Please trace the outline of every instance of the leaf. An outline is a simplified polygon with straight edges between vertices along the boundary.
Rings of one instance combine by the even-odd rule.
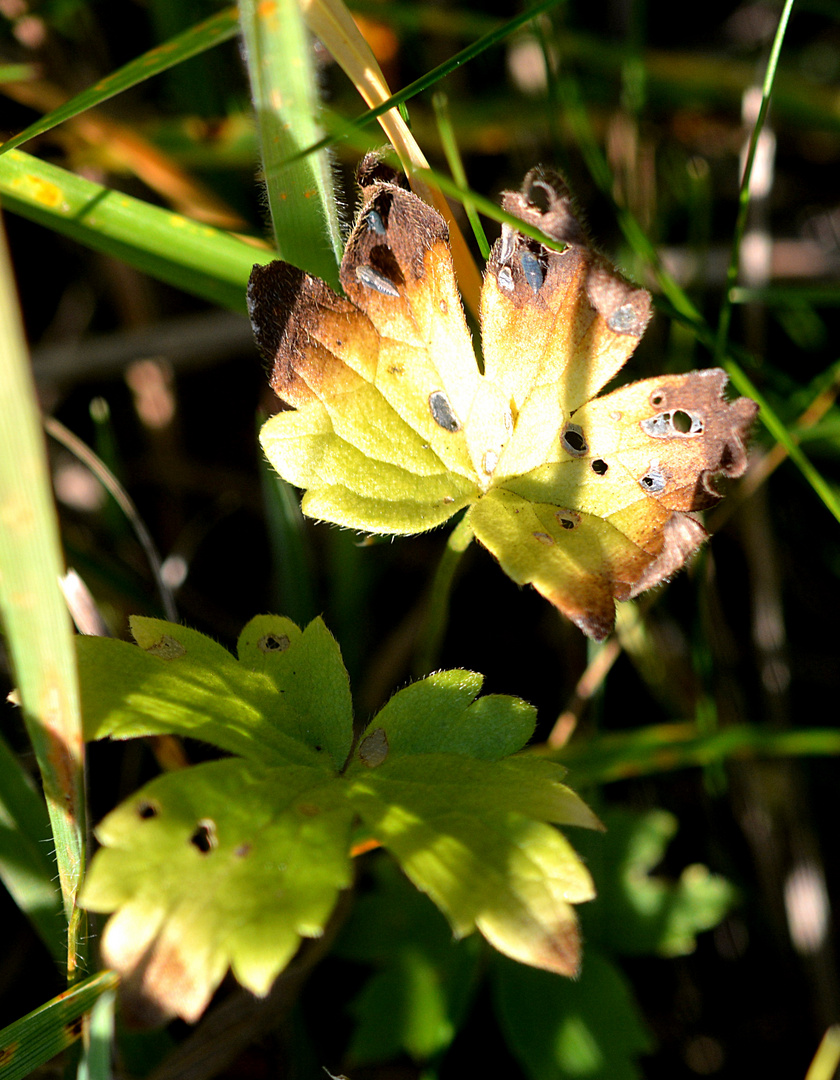
[[[516,582],[532,585],[591,636],[602,640],[613,628],[616,600],[630,599],[676,572],[706,536],[693,513],[717,502],[714,476],[739,477],[747,466],[744,443],[758,407],[744,397],[729,404],[722,395],[727,376],[718,369],[637,382],[592,401],[631,355],[650,317],[650,294],[629,284],[589,247],[562,179],[544,170],[531,170],[519,193],[505,192],[502,205],[530,234],[506,224],[488,260],[481,301],[484,369],[477,365],[455,282],[446,226],[436,212],[397,184],[394,173],[369,154],[359,169],[363,203],[339,272],[346,298],[283,262],[253,268],[248,301],[259,349],[273,366],[271,386],[291,408],[266,422],[260,441],[280,476],[304,490],[304,513],[369,533],[416,533],[438,526],[466,506],[468,525]]]
[[[263,996],[297,950],[301,937],[320,937],[340,891],[350,883],[349,840],[352,811],[320,769],[302,767],[268,768],[238,759],[226,759],[163,775],[105,818],[96,831],[102,847],[81,899],[88,910],[118,913],[109,921],[102,939],[103,959],[123,974],[123,1002],[128,1015],[147,1023],[164,1018],[171,1009],[190,1022],[197,1020],[229,966],[242,986]]]
[[[319,618],[302,631],[290,620],[276,616],[259,616],[249,622],[239,638],[239,662],[222,647],[200,633],[156,619],[134,617],[130,622],[140,649],[113,639],[77,638],[80,672],[85,698],[85,730],[87,738],[126,738],[154,734],[178,734],[203,740],[223,749],[276,764],[304,764],[338,770],[347,758],[352,738],[352,712],[349,685],[338,646]]]
[[[349,1064],[360,1065],[384,1062],[404,1052],[420,1063],[440,1054],[449,1046],[461,1026],[477,985],[481,954],[477,939],[453,943],[450,927],[428,899],[411,887],[390,860],[376,857],[371,864],[371,880],[356,901],[333,952],[339,957],[374,966],[375,970],[349,1007],[356,1020],[347,1055]]]
[[[719,924],[735,902],[737,891],[726,879],[697,863],[686,867],[675,881],[651,873],[660,862],[678,827],[676,817],[661,808],[641,814],[612,806],[603,812],[607,832],[596,849],[589,850],[584,835],[582,845],[598,886],[599,904],[587,914],[587,935],[620,954],[674,956],[692,952],[696,944],[696,935]]]
[[[506,1041],[530,1078],[541,1080],[581,1077],[590,1080],[638,1080],[643,1075],[636,1063],[639,1056],[652,1050],[652,1040],[638,1011],[630,985],[620,969],[595,948],[588,948],[585,962],[579,981],[561,980],[543,972],[497,960],[492,969],[496,1009]]]
[[[454,745],[468,746],[469,724],[458,722],[458,709],[469,711],[480,684],[465,673],[450,672],[446,682],[434,675],[397,694],[370,724],[345,775],[350,785],[348,797],[374,836],[395,856],[409,878],[446,914],[457,938],[478,929],[497,949],[524,962],[570,975],[577,970],[581,951],[576,919],[571,905],[594,897],[590,876],[563,836],[546,821],[599,828],[599,822],[572,791],[559,782],[563,771],[539,759],[524,758],[490,761],[455,753],[432,753],[434,726],[438,726],[445,747],[449,730],[456,730]],[[403,723],[410,705],[418,720],[416,733]],[[443,708],[434,708],[443,695]]]
[[[243,288],[254,259],[261,256],[254,246],[228,233],[96,183],[15,149],[0,156],[0,197],[5,208],[98,251],[105,252],[154,277],[203,298],[235,310],[244,310]]]
[[[81,900],[90,910],[115,913],[103,932],[103,956],[122,976],[124,1007],[134,1021],[150,1025],[174,1015],[196,1020],[228,969],[251,991],[264,996],[305,937],[321,936],[341,890],[349,885],[351,829],[357,817],[393,853],[413,882],[433,898],[460,937],[476,929],[507,954],[570,974],[579,963],[579,939],[572,905],[594,895],[588,873],[553,823],[599,828],[601,823],[563,782],[564,767],[531,754],[512,755],[534,732],[534,708],[517,699],[494,694],[477,700],[483,677],[468,671],[441,672],[397,693],[368,725],[351,759],[352,717],[348,679],[337,644],[318,618],[301,630],[287,618],[265,615],[250,620],[238,640],[238,660],[203,634],[148,617],[131,620],[137,645],[97,637],[77,640],[86,729],[91,738],[175,733],[199,738],[236,756],[160,776],[105,818],[96,831],[102,848],[95,858]]]

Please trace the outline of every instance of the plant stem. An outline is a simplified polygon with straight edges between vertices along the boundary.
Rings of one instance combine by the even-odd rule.
[[[466,515],[451,532],[432,582],[426,616],[419,638],[414,669],[415,677],[424,676],[432,671],[436,663],[448,620],[452,584],[461,557],[475,536]]]

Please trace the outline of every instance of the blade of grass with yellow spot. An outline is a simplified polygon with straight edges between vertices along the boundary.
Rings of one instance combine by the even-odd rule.
[[[0,157],[0,200],[5,208],[94,249],[105,252],[154,277],[217,304],[245,312],[245,287],[253,262],[268,262],[271,254],[226,232],[102,186],[16,149]]]
[[[75,901],[84,871],[85,851],[84,751],[74,648],[70,621],[58,580],[64,569],[55,508],[51,490],[44,441],[20,314],[17,305],[14,278],[4,236],[0,236],[0,609],[23,717],[41,772],[53,834],[65,915],[69,925],[67,965],[71,982],[83,960],[84,922]]]

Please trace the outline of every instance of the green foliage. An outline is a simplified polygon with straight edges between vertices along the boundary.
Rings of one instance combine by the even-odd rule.
[[[820,705],[836,682],[832,629],[839,579],[835,526],[813,495],[838,519],[837,290],[820,207],[833,206],[831,161],[837,161],[836,16],[825,7],[800,22],[788,2],[764,70],[761,116],[745,121],[748,92],[756,84],[758,39],[739,36],[747,21],[730,20],[724,51],[680,34],[669,13],[638,5],[607,40],[585,7],[548,0],[505,21],[450,6],[358,3],[374,19],[388,73],[423,72],[386,103],[360,116],[355,88],[324,65],[305,35],[264,33],[281,8],[249,4],[243,16],[264,15],[247,29],[249,82],[233,46],[227,81],[180,64],[236,33],[236,11],[227,7],[143,53],[133,36],[146,9],[55,0],[7,15],[1,75],[10,127],[25,128],[0,148],[0,187],[44,408],[84,433],[89,393],[106,395],[123,476],[144,485],[142,504],[163,547],[186,560],[188,586],[177,595],[183,618],[226,640],[254,609],[289,612],[301,626],[321,610],[342,644],[363,716],[355,740],[347,674],[336,645],[320,620],[301,630],[275,617],[252,620],[239,642],[238,660],[208,637],[153,619],[133,623],[139,647],[101,638],[78,641],[91,738],[178,734],[231,755],[175,774],[164,773],[103,820],[90,901],[115,914],[107,935],[124,962],[147,944],[164,960],[188,957],[186,980],[168,987],[194,1017],[227,967],[261,994],[293,954],[287,997],[302,1028],[325,1015],[323,991],[301,1001],[299,973],[325,955],[347,906],[335,901],[353,877],[360,885],[334,951],[374,971],[348,1009],[355,1024],[344,1039],[344,986],[334,987],[326,1022],[336,1057],[313,1046],[312,1068],[346,1072],[407,1054],[431,1078],[450,1049],[478,1075],[488,1010],[526,1077],[636,1077],[653,1044],[620,962],[664,973],[735,903],[735,891],[697,864],[658,871],[675,819],[659,809],[637,814],[609,805],[605,833],[578,834],[573,854],[553,824],[595,824],[580,802],[568,796],[559,762],[580,787],[643,804],[671,800],[677,770],[714,769],[715,785],[682,805],[687,861],[816,849],[803,805],[830,821],[834,784],[825,761],[815,762],[806,792],[788,758],[828,758],[840,753],[840,734]],[[328,280],[336,257],[341,196],[332,191],[326,144],[348,179],[361,152],[383,141],[368,122],[395,103],[410,104],[412,129],[437,170],[443,136],[456,182],[439,179],[449,196],[498,222],[498,194],[538,161],[560,164],[589,214],[603,248],[648,284],[659,310],[648,336],[654,371],[707,363],[715,348],[735,387],[761,403],[765,465],[724,508],[752,496],[738,527],[712,544],[709,557],[649,607],[632,608],[644,640],[610,642],[585,657],[580,642],[516,590],[484,587],[479,557],[455,564],[467,542],[457,527],[435,576],[435,536],[373,548],[303,521],[292,489],[266,481],[263,512],[275,516],[273,567],[263,567],[251,528],[219,556],[206,580],[208,522],[220,523],[233,505],[254,510],[253,477],[231,464],[256,441],[250,404],[241,407],[257,362],[235,369],[236,392],[219,394],[216,371],[185,370],[176,348],[176,422],[164,432],[145,428],[124,392],[119,335],[104,342],[92,336],[121,322],[142,340],[143,357],[170,351],[145,331],[193,297],[245,313],[244,286],[252,264],[271,258],[252,180],[260,159],[272,181],[267,194],[279,251]],[[49,522],[52,494],[47,469],[30,470],[37,454],[36,392],[27,380],[11,275],[5,272],[0,359],[0,597],[14,676],[52,807],[68,806],[82,791],[49,753],[56,661],[68,636],[55,585],[62,563]],[[797,958],[784,931],[762,921],[778,905],[785,873],[760,874],[738,857],[739,887],[756,899],[743,916],[752,944],[743,955],[715,958],[712,943],[678,967],[733,1075],[784,1069],[801,1076],[811,1049],[807,994],[799,991],[829,953]],[[46,807],[9,705],[8,745],[0,744],[0,877],[23,916],[8,915],[11,945],[3,1005],[16,1017],[23,998],[53,999],[54,961],[66,958],[63,916],[53,854],[70,893],[79,870],[81,816],[48,840]],[[156,1044],[113,1031],[111,972],[99,973],[4,1030],[0,1039],[3,1078],[27,1075],[69,1044],[96,1000],[79,1077],[109,1076],[113,1037],[121,1069],[141,1077],[186,1037],[178,1024]],[[108,514],[61,506],[67,559],[85,575],[107,622],[120,633],[128,611],[157,612],[128,530]],[[574,724],[595,697],[570,742],[542,757],[518,752],[534,732],[534,710],[516,698],[477,696],[481,679],[451,670],[385,698],[414,671],[475,664]],[[584,957],[577,981],[514,963],[486,948],[474,926],[509,953],[533,955],[591,890],[599,898],[581,909]],[[765,198],[737,161],[746,124],[756,147],[772,91],[776,178]],[[668,1001],[668,1025],[653,1022],[665,1046],[653,1072],[688,1068],[694,1024]],[[215,1014],[190,1035],[183,1050],[213,1072],[235,1035]],[[214,229],[180,199],[182,180],[230,201],[244,220]],[[770,277],[735,279],[744,238],[761,238]],[[737,768],[737,815],[745,823],[761,821],[760,839],[708,811],[726,805],[726,779]],[[129,744],[117,769],[122,792],[133,786],[140,750]],[[374,488],[390,478],[348,454],[359,487]],[[260,1042],[269,1072],[289,1050],[276,1033]],[[58,373],[42,361],[51,344],[74,345]],[[436,132],[426,90],[450,94]],[[111,777],[94,767],[89,785],[99,807]],[[184,75],[175,100],[161,78],[173,66]],[[253,563],[257,598],[242,589],[242,563]],[[770,758],[771,782],[756,784],[756,758]],[[71,666],[62,671],[64,701],[75,695]],[[132,57],[123,67],[96,69],[106,56]],[[24,30],[42,29],[45,47],[27,45]],[[266,581],[275,576],[282,600],[266,602]],[[121,366],[113,379],[90,354]],[[370,841],[389,850],[357,861]],[[422,573],[433,585],[419,608]]]
[[[351,1066],[383,1062],[405,1053],[418,1063],[437,1059],[449,1046],[460,1027],[479,982],[482,954],[477,937],[455,942],[447,922],[421,892],[412,889],[393,862],[380,858],[372,861],[371,880],[356,901],[333,951],[338,957],[376,968],[349,1008],[357,1023],[347,1052]]]
[[[350,830],[355,817],[391,852],[417,887],[431,896],[460,938],[477,929],[503,952],[550,969],[571,972],[578,967],[576,921],[570,905],[593,898],[589,875],[563,836],[547,822],[598,827],[597,819],[561,781],[563,767],[532,757],[509,758],[533,732],[534,710],[517,699],[493,695],[476,700],[483,678],[468,671],[441,672],[399,692],[370,722],[351,758],[352,722],[349,682],[336,643],[318,618],[302,631],[283,617],[257,616],[239,637],[237,661],[209,638],[176,625],[141,617],[131,620],[137,645],[99,638],[79,638],[79,668],[87,734],[92,738],[171,734],[190,736],[237,755],[158,777],[105,818],[96,831],[101,845],[84,890],[84,906],[96,912],[117,912],[104,931],[105,956],[166,1014],[197,1019],[228,968],[252,992],[264,996],[303,938],[322,935],[340,892],[350,884]]]

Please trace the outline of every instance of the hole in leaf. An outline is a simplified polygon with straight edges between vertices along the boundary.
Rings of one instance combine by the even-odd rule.
[[[137,806],[137,815],[143,820],[148,820],[154,818],[160,814],[160,807],[151,801],[143,800]]]
[[[692,430],[693,423],[693,419],[690,414],[682,410],[676,410],[672,415],[672,424],[677,431],[684,434]]]
[[[592,462],[592,469],[596,474],[601,476],[605,475],[608,470],[608,464],[601,459],[597,459]]]
[[[655,406],[659,406],[663,400],[663,394],[660,392],[653,392],[650,398],[651,404]]]
[[[286,635],[278,635],[270,633],[259,639],[258,646],[260,651],[265,653],[276,652],[284,652],[291,646],[290,638]]]
[[[190,839],[190,843],[202,854],[207,854],[218,845],[215,824],[211,819],[202,819],[197,825]]]
[[[588,448],[583,430],[579,425],[572,423],[568,423],[564,429],[561,438],[564,447],[568,453],[578,457],[582,456],[587,452]]]
[[[580,523],[580,515],[574,511],[560,510],[555,511],[555,518],[563,529],[568,530],[574,530]]]

